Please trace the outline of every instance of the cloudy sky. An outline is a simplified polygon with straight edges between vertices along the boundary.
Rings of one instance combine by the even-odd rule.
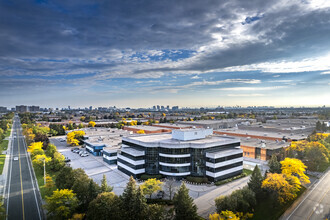
[[[230,0],[206,1],[185,0],[147,1],[126,0],[114,1],[110,0],[98,1],[68,0],[58,1],[36,0],[0,0],[0,106],[13,106],[17,104],[33,104],[47,107],[63,107],[68,106],[81,107],[90,106],[149,107],[153,105],[174,105],[195,107],[206,106],[258,105],[287,106],[313,106],[330,105],[330,0],[252,0],[246,1]]]

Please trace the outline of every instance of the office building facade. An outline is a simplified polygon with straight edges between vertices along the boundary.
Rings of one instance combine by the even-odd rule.
[[[143,174],[155,175],[160,174],[167,177],[183,178],[189,176],[206,177],[212,181],[216,181],[237,175],[243,172],[243,157],[239,139],[231,137],[213,136],[213,129],[178,129],[172,131],[172,134],[169,133],[165,134],[143,135],[123,138],[121,152],[117,156],[117,161],[118,169],[128,175],[138,178]]]

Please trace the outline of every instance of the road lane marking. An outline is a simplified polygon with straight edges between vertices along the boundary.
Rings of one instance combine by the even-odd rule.
[[[290,219],[290,218],[293,214],[300,206],[309,196],[317,187],[329,173],[329,169],[326,174],[320,179],[319,180],[312,190],[311,190],[308,194],[299,204],[288,217],[287,220]]]
[[[26,142],[23,136],[23,144],[25,148],[24,147],[26,158],[27,156],[27,161],[30,174],[31,180],[32,185],[34,194],[37,207],[39,218],[40,220],[42,219],[41,216],[40,209],[37,198],[36,194],[36,190],[34,190],[39,187],[37,185],[35,189],[35,184],[37,184],[37,180],[35,178],[35,182],[33,181],[31,167],[29,161],[30,156],[28,155],[27,151],[27,147]]]
[[[330,190],[330,187],[328,190],[322,197],[318,202],[319,205]],[[311,213],[308,218],[308,220],[310,219],[310,218],[313,214],[315,210],[313,209]]]
[[[22,204],[22,208],[23,220],[25,220],[24,202],[23,189],[22,177],[21,164],[20,151],[19,142],[19,138],[18,140],[18,154],[19,160],[20,176],[21,190]],[[18,132],[18,129],[17,130]]]

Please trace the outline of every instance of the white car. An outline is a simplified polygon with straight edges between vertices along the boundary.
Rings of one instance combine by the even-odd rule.
[[[16,161],[20,158],[17,157],[14,157],[13,160]]]
[[[88,153],[84,153],[79,156],[84,157],[86,157],[90,155]]]

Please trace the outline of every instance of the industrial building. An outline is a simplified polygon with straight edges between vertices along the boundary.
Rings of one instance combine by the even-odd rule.
[[[118,169],[128,175],[138,178],[143,174],[170,176],[170,177],[183,178],[189,176],[206,177],[212,181],[216,181],[240,174],[243,169],[243,152],[240,148],[240,143],[239,139],[232,137],[218,136],[214,136],[212,129],[195,128],[197,129],[175,129],[170,133],[143,135],[139,135],[127,137],[123,137],[121,151],[117,158]]]

